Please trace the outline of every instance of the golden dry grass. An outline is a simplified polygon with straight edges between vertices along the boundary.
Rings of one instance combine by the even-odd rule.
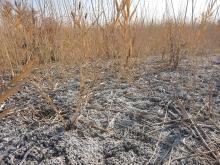
[[[201,16],[201,20],[193,23],[186,20],[186,13],[177,18],[174,12],[172,18],[165,18],[160,22],[151,21],[147,22],[137,19],[135,14],[139,3],[134,5],[132,0],[112,0],[113,5],[108,8],[113,11],[111,15],[112,19],[108,20],[107,18],[103,21],[101,15],[107,15],[104,8],[100,9],[98,13],[94,10],[92,15],[84,9],[84,4],[80,1],[74,5],[72,10],[65,10],[69,17],[68,21],[57,18],[57,12],[53,5],[49,6],[45,0],[43,2],[49,15],[42,12],[46,9],[41,6],[37,9],[29,7],[26,2],[16,3],[9,1],[4,1],[0,2],[0,18],[1,22],[0,27],[0,39],[1,43],[0,50],[0,66],[1,64],[0,74],[9,70],[14,77],[11,81],[12,84],[19,84],[30,72],[34,65],[33,61],[37,61],[37,65],[45,65],[49,63],[60,63],[80,66],[82,71],[84,65],[91,61],[97,61],[101,59],[115,63],[114,69],[122,75],[129,78],[129,73],[138,58],[145,58],[149,56],[161,56],[167,67],[177,68],[182,57],[187,55],[192,56],[199,54],[203,54],[208,50],[212,52],[219,50],[220,44],[219,36],[220,32],[220,24],[212,19],[218,9],[216,6],[217,0],[211,0],[207,3],[207,7]],[[18,90],[18,85],[12,88],[0,95],[0,102],[5,100]],[[22,67],[23,69],[18,76],[14,75],[14,71]],[[81,77],[86,77],[85,73],[81,73]],[[40,4],[42,1],[35,0]],[[95,19],[88,19],[89,16]],[[83,78],[80,83],[83,84]],[[69,5],[64,3],[64,6]],[[5,85],[0,83],[1,86]]]
[[[113,20],[100,21],[99,14],[105,14],[105,10],[101,10],[95,17],[92,23],[88,18],[88,12],[84,10],[83,5],[80,0],[76,5],[76,9],[68,12],[70,20],[65,22],[56,18],[56,13],[47,16],[38,12],[42,10],[30,8],[25,2],[13,4],[8,1],[1,3],[1,24],[0,28],[1,38],[0,61],[2,68],[11,68],[12,71],[25,63],[30,59],[34,57],[38,58],[39,64],[43,64],[53,62],[61,62],[66,63],[79,64],[102,58],[109,59],[120,59],[121,68],[126,68],[129,64],[129,59],[140,56],[159,55],[161,54],[170,56],[169,64],[177,68],[181,55],[187,51],[191,55],[196,54],[198,50],[202,51],[201,48],[206,49],[207,42],[211,43],[217,48],[220,41],[216,42],[217,38],[213,39],[213,35],[219,32],[219,25],[211,20],[214,13],[215,0],[208,3],[206,11],[204,11],[200,21],[192,25],[188,22],[184,16],[177,18],[174,13],[174,18],[166,18],[161,22],[151,22],[146,23],[139,20],[135,19],[135,15],[138,5],[132,5],[133,1],[129,0],[113,0],[115,11],[112,15]],[[48,13],[55,8],[47,7]]]

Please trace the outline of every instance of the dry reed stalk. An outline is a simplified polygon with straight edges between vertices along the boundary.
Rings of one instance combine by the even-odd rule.
[[[20,87],[20,84],[19,84],[14,87],[10,89],[7,89],[5,93],[4,91],[4,93],[0,95],[0,103],[4,102],[4,101],[10,97],[18,91]]]
[[[178,107],[179,107],[183,117],[187,119],[189,119],[190,122],[195,131],[199,138],[202,142],[205,147],[210,151],[210,153],[213,157],[214,158],[217,160],[218,160],[218,156],[217,158],[215,151],[214,153],[213,151],[210,147],[210,146],[206,141],[204,138],[202,133],[200,132],[204,132],[203,133],[205,132],[201,129],[200,131],[198,128],[197,122],[192,119],[189,115],[186,109],[184,104],[181,102],[183,101],[177,100],[176,103]],[[205,134],[205,136],[207,136],[206,133]],[[209,136],[208,139],[210,139]]]
[[[76,110],[71,118],[71,123],[74,127],[75,126],[77,122],[80,115],[81,110],[82,112],[83,105],[86,105],[90,96],[90,92],[89,94],[87,94],[83,96],[82,95],[78,101]]]
[[[31,72],[34,66],[35,60],[30,60],[23,68],[19,75],[15,76],[11,81],[10,83],[13,84],[15,84],[21,81],[28,76]]]
[[[66,122],[64,118],[61,114],[61,112],[57,106],[53,103],[53,101],[47,93],[42,90],[40,86],[36,83],[32,81],[33,82],[30,82],[38,91],[41,96],[45,99],[46,99],[46,100],[50,106],[51,106],[54,111],[58,116],[61,120],[64,125],[65,128],[67,128],[67,126]]]
[[[2,119],[14,113],[14,110],[10,108],[11,109],[7,109],[1,112],[0,113],[0,119]]]
[[[21,73],[13,78],[9,83],[10,84],[4,85],[6,87],[6,91],[2,94],[0,94],[0,103],[4,101],[8,98],[14,94],[19,90],[20,86],[24,81],[24,77],[25,79],[31,72],[34,66],[34,62],[36,61],[32,60],[30,61],[25,65],[21,71]],[[10,86],[12,85],[14,87],[8,88],[8,86]]]
[[[213,15],[214,13],[214,11],[213,11],[216,4],[217,4],[217,0],[211,0],[213,1],[209,2],[206,10],[202,15],[202,17],[200,25],[198,31],[197,30],[195,39],[197,42],[196,41],[197,45],[195,46],[199,47],[198,43],[199,44],[201,44],[201,41],[204,41],[204,36],[207,29],[207,28],[209,21]]]
[[[130,58],[132,57],[133,53],[135,39],[131,36],[131,22],[134,15],[140,2],[140,0],[138,2],[133,11],[131,11],[132,3],[134,3],[130,0],[122,0],[119,4],[119,1],[117,0],[114,1],[116,12],[116,14],[114,22],[114,28],[117,28],[119,25],[119,27],[121,34],[123,45],[123,54],[121,58],[123,66],[122,71],[121,69],[121,74],[123,74],[123,77],[127,77],[127,79],[131,79],[128,73],[129,71],[129,69],[127,68],[131,67]]]
[[[213,14],[217,0],[208,1],[210,4],[203,16],[202,23],[196,22],[195,15],[192,15],[192,23],[187,20],[188,13],[190,6],[188,0],[182,18],[175,13],[173,1],[169,2],[170,9],[166,8],[172,14],[170,23],[171,33],[169,34],[169,30],[165,19],[159,23],[152,20],[141,20],[141,18],[146,19],[141,13],[142,17],[134,19],[136,15],[140,1],[124,0],[114,0],[110,6],[103,6],[111,1],[101,1],[97,0],[91,1],[92,11],[87,11],[83,0],[73,6],[74,10],[70,12],[72,4],[66,1],[59,2],[36,1],[36,9],[38,9],[39,13],[34,12],[37,11],[24,3],[21,5],[13,5],[9,0],[7,4],[0,3],[1,7],[1,19],[3,23],[0,29],[2,36],[0,39],[5,45],[6,50],[2,49],[0,53],[0,57],[9,64],[11,68],[15,68],[19,67],[23,60],[27,60],[31,57],[35,56],[40,59],[38,63],[45,64],[49,62],[59,62],[79,64],[88,62],[90,60],[97,60],[104,57],[107,60],[118,60],[121,68],[125,73],[132,68],[133,62],[139,55],[143,56],[155,55],[162,52],[163,57],[170,53],[170,60],[174,69],[178,64],[184,49],[187,49],[191,54],[195,54],[204,44],[202,40],[207,41],[206,31],[208,26],[217,27],[216,23],[210,24],[209,19]],[[59,18],[59,14],[63,14],[68,15],[68,19]],[[167,38],[164,42],[164,37],[160,37],[167,33]],[[213,37],[207,38],[214,43]],[[192,12],[194,13],[194,5],[192,5]],[[142,9],[143,12],[147,12],[148,9]],[[45,24],[46,20],[53,20]],[[215,30],[214,34],[217,34],[217,30]],[[9,58],[4,55],[9,54]],[[182,40],[186,42],[185,46]],[[54,7],[58,4],[58,8]]]

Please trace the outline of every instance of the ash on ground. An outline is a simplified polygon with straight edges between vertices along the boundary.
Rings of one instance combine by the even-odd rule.
[[[78,68],[72,68],[66,69],[54,67],[33,73],[37,78],[41,91],[29,82],[25,83],[19,91],[1,105],[0,114],[9,108],[13,107],[13,112],[0,120],[0,165],[13,164],[75,164],[79,165],[96,164],[147,164],[220,164],[220,158],[220,71],[220,64],[214,59],[219,59],[215,56],[209,60],[205,59],[193,65],[186,59],[182,61],[178,69],[174,70],[169,69],[165,70],[152,69],[153,60],[136,67],[136,72],[132,73],[132,82],[121,79],[114,73],[98,66],[98,74],[91,70],[91,76],[85,79],[84,85],[80,84],[81,79]],[[42,96],[42,91],[48,95],[53,101],[53,106]],[[78,118],[73,127],[72,125],[74,116]],[[54,110],[54,105],[60,112],[59,116]]]

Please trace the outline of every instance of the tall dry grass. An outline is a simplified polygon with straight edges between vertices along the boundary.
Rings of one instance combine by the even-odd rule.
[[[174,10],[173,0],[169,2],[171,16],[164,17],[163,21],[149,20],[141,17],[137,17],[138,6],[140,1],[124,0],[100,1],[90,1],[91,10],[86,8],[88,1],[78,0],[71,2],[62,0],[54,1],[30,0],[32,1],[9,1],[5,0],[0,2],[0,66],[0,74],[10,71],[13,76],[15,76],[14,70],[22,68],[35,58],[39,66],[50,63],[59,63],[77,65],[81,67],[81,83],[82,85],[86,78],[85,66],[89,63],[99,61],[111,62],[114,70],[123,76],[132,79],[132,73],[130,72],[135,65],[137,59],[144,58],[151,56],[161,56],[164,62],[166,67],[177,68],[181,59],[185,56],[191,56],[204,54],[208,50],[212,52],[218,51],[220,46],[219,33],[220,35],[220,24],[214,19],[219,7],[216,0],[211,0],[207,2],[207,8],[196,22],[193,13],[191,20],[187,20],[186,14],[190,9],[190,0],[187,0],[185,12],[181,15],[177,15]],[[64,13],[66,17],[60,18],[60,13]],[[192,14],[194,9],[192,5]]]
[[[61,19],[57,18],[59,10],[51,1],[45,1],[35,0],[39,7],[31,8],[28,2],[23,1],[17,2],[5,1],[1,2],[1,24],[0,28],[1,38],[0,61],[2,71],[4,67],[12,70],[24,64],[33,57],[37,58],[40,64],[52,62],[58,62],[80,64],[89,60],[94,60],[102,58],[107,59],[119,59],[123,69],[129,66],[130,61],[133,57],[142,56],[157,55],[161,54],[170,56],[169,65],[176,68],[183,53],[195,54],[202,49],[209,49],[206,46],[212,45],[212,49],[220,47],[217,37],[219,30],[219,24],[211,19],[214,14],[216,0],[210,0],[207,5],[207,9],[203,13],[200,20],[192,24],[186,20],[186,13],[178,17],[172,9],[173,5],[171,0],[171,12],[173,11],[173,17],[165,18],[160,22],[147,22],[137,18],[135,13],[139,4],[133,4],[133,0],[112,0],[112,6],[109,6],[109,10],[112,10],[111,19],[103,18],[109,15],[104,7],[96,11],[86,11],[83,1],[75,1],[71,11],[66,8],[68,19]],[[64,7],[72,4],[68,4],[67,1],[62,1]],[[99,2],[98,6],[102,6],[104,2]]]

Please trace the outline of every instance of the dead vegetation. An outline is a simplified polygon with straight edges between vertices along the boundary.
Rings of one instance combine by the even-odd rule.
[[[112,63],[112,69],[118,73],[119,77],[124,78],[131,82],[133,73],[132,71],[137,64],[138,59],[144,58],[154,55],[161,55],[165,65],[159,66],[163,68],[166,67],[177,68],[181,59],[187,55],[192,56],[199,54],[204,54],[209,48],[207,42],[211,42],[216,46],[214,52],[218,49],[219,41],[212,40],[210,29],[215,29],[214,35],[219,33],[219,24],[213,22],[213,16],[218,9],[217,0],[213,0],[207,3],[207,7],[201,16],[200,20],[191,24],[187,20],[186,16],[189,9],[188,2],[184,14],[178,17],[174,11],[173,0],[170,4],[173,18],[166,18],[161,22],[153,22],[147,23],[141,20],[134,19],[140,0],[134,6],[132,0],[114,0],[111,6],[106,6],[114,10],[111,21],[107,20],[107,14],[102,2],[98,3],[98,6],[102,6],[100,13],[96,13],[93,2],[90,3],[93,7],[94,20],[88,19],[89,15],[85,9],[84,4],[80,1],[74,1],[73,9],[68,12],[69,20],[60,20],[56,18],[60,9],[56,11],[55,3],[44,3],[40,1],[33,1],[41,8],[30,7],[27,1],[14,1],[14,3],[7,1],[1,2],[1,26],[0,28],[2,45],[0,54],[1,60],[1,72],[3,73],[9,69],[13,78],[8,84],[1,83],[1,87],[4,87],[5,92],[1,94],[0,102],[4,101],[19,89],[20,84],[24,82],[24,79],[36,65],[46,65],[52,63],[75,64],[80,67],[80,75],[81,93],[85,93],[89,88],[84,88],[85,80],[89,77],[89,73],[83,70],[92,62],[102,60]],[[14,70],[21,67],[24,69],[16,76]],[[55,13],[48,15],[41,12],[46,10],[49,14],[53,9]],[[104,22],[99,21],[104,15]],[[94,88],[96,79],[92,80]],[[69,4],[63,2],[64,7]],[[48,96],[46,98],[52,104]],[[80,105],[77,112],[80,112]],[[47,8],[42,8],[43,4]],[[81,96],[86,98],[86,95]],[[9,87],[13,84],[12,88]]]
[[[152,56],[156,58],[161,57],[159,64],[151,67],[154,69],[166,70],[168,68],[173,70],[177,70],[182,60],[187,57],[193,58],[199,55],[206,55],[219,52],[220,48],[220,42],[219,38],[220,30],[220,24],[216,20],[215,16],[219,8],[218,0],[210,0],[207,4],[206,9],[198,20],[193,19],[189,21],[186,16],[190,8],[188,0],[185,13],[179,16],[174,10],[173,0],[169,4],[172,17],[164,17],[163,21],[138,19],[136,14],[141,0],[139,0],[135,3],[131,0],[114,0],[106,6],[104,1],[91,1],[92,11],[86,10],[86,5],[81,1],[74,1],[73,5],[66,1],[62,0],[63,9],[57,9],[57,4],[47,1],[35,0],[31,2],[36,5],[31,7],[29,2],[21,1],[0,1],[0,8],[1,21],[0,28],[0,39],[1,43],[0,50],[0,75],[10,74],[13,77],[7,82],[0,82],[0,88],[3,92],[0,93],[0,105],[2,104],[19,90],[22,84],[27,82],[33,86],[39,94],[51,107],[58,121],[61,121],[66,130],[77,127],[78,122],[82,123],[88,127],[110,133],[112,128],[102,127],[88,117],[83,116],[83,111],[88,104],[95,90],[103,85],[103,72],[110,72],[122,82],[128,82],[135,86],[134,82],[138,65]],[[78,67],[80,88],[77,97],[77,104],[72,110],[67,118],[53,101],[48,91],[44,90],[43,83],[40,77],[35,77],[31,74],[33,70],[41,69],[52,65],[73,66]],[[197,157],[205,156],[213,162],[219,162],[219,151],[215,145],[211,145],[211,141],[209,137],[202,128],[196,121],[198,116],[194,118],[189,115],[182,100],[177,99],[174,103],[176,107],[176,112],[166,110],[166,114],[163,120],[157,125],[163,125],[160,129],[171,123],[173,124],[182,125],[191,131],[192,136],[196,136],[201,142],[206,151],[194,150],[183,141],[183,145],[191,151],[193,157]],[[210,126],[220,130],[212,116],[213,114],[211,106],[211,100],[198,112],[202,114],[205,109],[209,112],[209,121],[214,123]],[[154,162],[161,164],[167,156],[171,156],[168,165],[177,160],[184,159],[185,157],[179,157],[171,160],[173,146],[171,146],[166,155],[159,160],[155,159]],[[0,120],[10,115],[19,112],[14,112],[13,107],[0,112]],[[148,165],[153,160],[159,145],[163,141],[161,133],[155,147],[155,152],[149,160]],[[61,12],[66,13],[66,18],[58,18]],[[51,83],[51,91],[58,84]],[[94,8],[98,5],[98,11]],[[69,10],[67,6],[72,6]],[[173,116],[174,112],[178,114]],[[111,11],[107,13],[107,9]]]
[[[191,24],[186,16],[190,9],[190,6],[186,6],[185,13],[179,16],[174,11],[172,1],[168,4],[173,17],[166,17],[160,22],[156,21],[148,22],[137,18],[136,14],[140,0],[135,3],[131,0],[111,1],[107,7],[104,2],[99,2],[91,1],[90,5],[94,7],[91,15],[86,9],[83,1],[74,1],[73,5],[63,1],[64,6],[72,6],[71,10],[65,10],[67,19],[58,19],[59,13],[64,12],[63,9],[57,10],[57,3],[47,3],[40,0],[31,2],[36,6],[30,7],[29,2],[21,1],[16,1],[13,3],[6,1],[1,2],[1,46],[1,60],[2,68],[10,68],[13,70],[24,64],[33,57],[37,58],[40,64],[44,64],[54,62],[71,63],[80,65],[92,60],[97,60],[101,58],[107,60],[119,60],[118,64],[125,70],[133,65],[134,58],[147,57],[151,55],[156,55],[169,56],[169,60],[168,65],[174,68],[176,68],[183,55],[187,54],[192,55],[204,52],[208,49],[207,41],[211,42],[218,50],[219,41],[212,40],[213,36],[210,33],[218,34],[219,26],[213,18],[218,10],[218,4],[216,0],[208,2],[206,9],[198,20]],[[106,8],[115,12],[109,13],[105,12]],[[97,13],[95,7],[102,6]],[[215,33],[209,29],[216,29]],[[45,5],[45,8],[38,8]]]

